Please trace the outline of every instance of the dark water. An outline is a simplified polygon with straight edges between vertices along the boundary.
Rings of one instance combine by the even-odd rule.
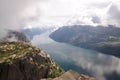
[[[105,55],[101,53],[94,51],[81,48],[73,46],[68,44],[56,42],[51,39],[48,37],[50,33],[51,32],[48,32],[44,33],[45,34],[35,36],[33,40],[32,41],[33,44],[43,49],[50,54],[51,57],[62,67],[66,70],[72,69],[80,73],[86,74],[92,76],[93,76],[98,80],[120,80],[120,59],[113,56],[107,55]]]

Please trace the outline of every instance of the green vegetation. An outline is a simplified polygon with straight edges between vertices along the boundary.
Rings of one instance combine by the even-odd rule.
[[[120,49],[119,51],[120,47],[120,28],[110,25],[108,27],[100,26],[92,27],[94,26],[84,25],[75,25],[71,26],[65,26],[57,30],[50,35],[50,37],[56,41],[69,43],[70,44],[80,47],[84,48],[91,49],[102,52],[103,53],[113,55],[119,57],[120,57]]]
[[[11,59],[14,58],[14,59],[20,56],[20,55],[24,55],[34,50],[31,48],[35,48],[31,46],[26,43],[20,42],[15,43],[17,42],[3,42],[5,43],[0,43],[0,61],[3,61],[7,59]],[[26,44],[27,44],[27,45],[26,46]]]
[[[54,69],[50,76],[48,77],[53,78],[54,78],[58,77],[64,73],[64,70],[61,68],[57,69]]]
[[[22,42],[3,42],[5,43],[0,43],[0,63],[6,63],[10,65],[14,65],[13,64],[17,66],[17,64],[20,64],[20,66],[22,61],[23,63],[23,65],[29,65],[31,69],[29,70],[40,71],[47,71],[45,72],[44,72],[46,76],[50,78],[54,78],[60,76],[62,73],[63,75],[64,70],[60,68],[60,66],[53,61],[48,55],[48,54],[43,51],[40,49],[35,47],[30,44]]]

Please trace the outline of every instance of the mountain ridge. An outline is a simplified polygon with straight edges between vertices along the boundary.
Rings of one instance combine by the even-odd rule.
[[[63,42],[74,45],[75,46],[84,48],[89,49],[95,50],[101,52],[105,54],[113,55],[117,57],[120,57],[120,49],[119,51],[120,45],[119,47],[120,41],[120,29],[119,27],[115,27],[111,25],[110,25],[107,27],[102,26],[98,26],[94,27],[89,25],[75,25],[71,26],[64,26],[60,28],[51,34],[50,37],[51,38],[56,41],[61,42]]]

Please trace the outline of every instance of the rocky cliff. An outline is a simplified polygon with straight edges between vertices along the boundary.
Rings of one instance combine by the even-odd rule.
[[[59,77],[52,79],[40,79],[43,80],[94,80],[96,79],[82,74],[80,74],[72,70],[70,70],[66,72]]]
[[[96,80],[93,78],[89,77],[85,75],[80,74],[74,71],[70,70],[64,73],[64,71],[63,69],[59,67],[59,65],[54,62],[47,53],[40,49],[35,47],[28,43],[22,42],[2,42],[4,43],[0,43],[0,80]]]
[[[52,78],[60,76],[64,71],[51,59],[49,55],[42,50],[38,48],[34,47],[31,45],[27,43],[21,42],[3,42],[5,43],[0,43],[0,80],[39,80],[43,78]]]

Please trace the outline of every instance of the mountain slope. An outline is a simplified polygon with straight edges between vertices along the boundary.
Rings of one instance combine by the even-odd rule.
[[[67,26],[60,28],[51,34],[50,37],[54,40],[59,42],[63,42],[71,44],[76,46],[85,48],[90,49],[91,49],[102,52],[103,53],[113,55],[119,57],[120,57],[120,49],[119,51],[120,45],[120,28],[115,27],[111,25],[107,26],[109,27],[100,26],[94,27],[87,25],[75,25],[73,26]]]
[[[51,59],[49,55],[42,50],[38,48],[34,47],[31,45],[27,43],[21,42],[3,42],[5,43],[0,43],[0,80],[39,80],[43,78],[49,78],[49,77],[51,78],[60,76],[64,71]]]

